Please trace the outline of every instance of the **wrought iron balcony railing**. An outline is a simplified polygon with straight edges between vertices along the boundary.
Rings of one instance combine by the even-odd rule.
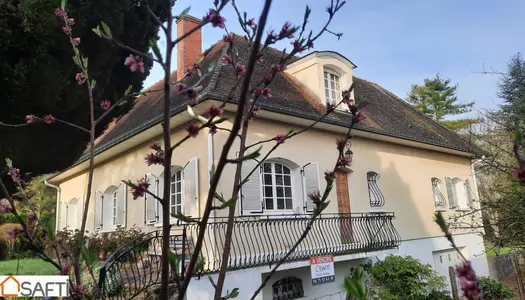
[[[318,255],[344,255],[396,248],[400,245],[401,239],[392,222],[394,213],[373,213],[375,214],[321,215],[315,220],[308,235],[297,248],[286,260],[290,261],[305,260]],[[231,254],[227,265],[229,270],[234,270],[278,263],[303,233],[309,220],[310,215],[293,215],[295,216],[236,217],[234,223],[234,232],[231,245]],[[148,288],[160,282],[160,257],[162,250],[162,232],[155,231],[120,248],[107,259],[100,271],[99,285],[105,295],[121,299],[132,299]],[[227,223],[225,219],[217,219],[207,224],[204,242],[195,275],[218,272],[220,267]],[[176,256],[180,262],[181,268],[183,263],[189,260],[194,251],[194,247],[200,226],[193,223],[176,226],[170,238],[169,248]]]

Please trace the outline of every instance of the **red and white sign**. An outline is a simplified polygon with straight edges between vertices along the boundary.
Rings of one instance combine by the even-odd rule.
[[[333,255],[328,255],[326,256],[315,256],[310,258],[311,269],[312,285],[316,285],[335,281],[334,259]]]

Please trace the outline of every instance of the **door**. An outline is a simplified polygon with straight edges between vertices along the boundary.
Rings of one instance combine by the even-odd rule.
[[[348,244],[353,242],[353,233],[351,219],[351,210],[349,192],[349,188],[348,173],[344,171],[340,170],[335,170],[336,177],[335,181],[336,185],[336,189],[338,208],[338,212],[341,218],[339,222],[341,240],[343,244]]]

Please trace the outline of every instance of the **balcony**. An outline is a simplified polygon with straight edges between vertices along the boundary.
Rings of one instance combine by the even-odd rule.
[[[351,214],[347,215],[329,214],[319,216],[313,223],[308,235],[286,261],[308,260],[311,256],[324,255],[331,255],[335,256],[397,248],[402,240],[393,225],[394,213],[375,213],[373,214]],[[228,271],[274,264],[283,259],[287,252],[304,232],[310,219],[310,215],[295,215],[291,216],[271,216],[235,217]],[[160,257],[162,250],[162,233],[156,230],[129,244],[124,245],[111,255],[101,268],[99,285],[106,291],[114,290],[109,285],[121,282],[123,286],[119,290],[119,295],[126,299],[130,299],[139,294],[148,287],[160,282]],[[207,224],[204,242],[196,275],[218,272],[220,267],[227,224],[227,219],[216,219]],[[184,224],[174,228],[174,233],[170,237],[170,249],[181,262],[188,262],[193,252],[199,228],[198,224]]]

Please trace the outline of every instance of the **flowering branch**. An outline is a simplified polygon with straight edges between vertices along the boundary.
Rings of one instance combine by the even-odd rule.
[[[62,123],[67,125],[78,129],[84,132],[89,133],[89,132],[90,131],[85,128],[75,124],[54,117],[50,115],[47,115],[42,118],[33,115],[30,115],[26,116],[26,123],[20,124],[9,124],[1,122],[0,123],[1,126],[12,127],[21,127],[29,125],[38,121],[41,121],[45,123],[50,124],[56,122]]]

